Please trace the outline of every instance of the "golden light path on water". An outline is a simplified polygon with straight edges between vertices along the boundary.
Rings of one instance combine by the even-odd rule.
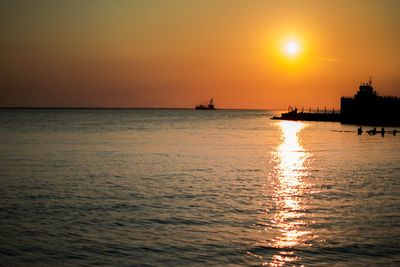
[[[306,195],[308,186],[304,178],[306,178],[308,173],[306,163],[309,156],[301,145],[299,134],[306,124],[300,122],[286,121],[281,121],[279,124],[281,138],[281,142],[274,153],[274,158],[277,164],[272,174],[275,177],[272,180],[272,198],[276,211],[272,219],[272,228],[277,229],[276,234],[269,245],[279,250],[265,265],[276,266],[281,266],[293,263],[300,260],[300,256],[295,254],[293,248],[308,246],[307,242],[312,234],[307,227],[307,223],[303,220],[306,202]]]

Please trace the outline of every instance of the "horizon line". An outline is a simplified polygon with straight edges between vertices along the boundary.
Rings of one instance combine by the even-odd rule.
[[[9,109],[131,109],[152,110],[157,109],[172,110],[195,110],[195,108],[181,107],[69,107],[47,106],[31,106],[23,107],[15,106],[12,106],[8,107],[0,107],[0,110]],[[217,108],[214,110],[285,110],[288,108]]]

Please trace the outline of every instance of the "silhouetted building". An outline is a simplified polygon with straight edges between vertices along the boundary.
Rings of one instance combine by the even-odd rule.
[[[354,98],[344,97],[341,98],[341,121],[344,123],[349,123],[383,125],[400,125],[400,98],[389,96],[379,96],[372,86],[371,78],[368,83],[364,83],[360,85],[359,90],[354,96]]]

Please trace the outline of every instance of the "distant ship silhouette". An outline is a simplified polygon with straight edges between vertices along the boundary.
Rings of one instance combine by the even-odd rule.
[[[371,77],[368,83],[362,83],[359,87],[359,91],[355,94],[353,98],[349,97],[341,97],[341,110],[339,114],[334,112],[330,113],[314,113],[298,112],[296,107],[295,109],[290,108],[287,113],[282,113],[280,117],[274,117],[271,119],[290,120],[319,121],[337,121],[343,123],[353,124],[374,125],[400,126],[400,98],[392,96],[379,96],[372,86]]]
[[[215,108],[213,103],[213,99],[212,97],[210,101],[196,106],[195,109],[198,110],[215,110]]]

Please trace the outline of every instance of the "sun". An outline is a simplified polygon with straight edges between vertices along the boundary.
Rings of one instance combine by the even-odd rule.
[[[280,70],[285,71],[292,73],[299,73],[307,69],[311,66],[310,63],[310,43],[307,35],[301,32],[295,33],[288,32],[290,33],[277,32],[275,37],[271,37],[270,42],[268,48],[267,48],[270,54],[268,56],[273,59],[277,66],[280,66]]]
[[[289,40],[285,45],[284,49],[286,54],[292,57],[298,54],[299,54],[300,48],[299,43],[295,40]]]

